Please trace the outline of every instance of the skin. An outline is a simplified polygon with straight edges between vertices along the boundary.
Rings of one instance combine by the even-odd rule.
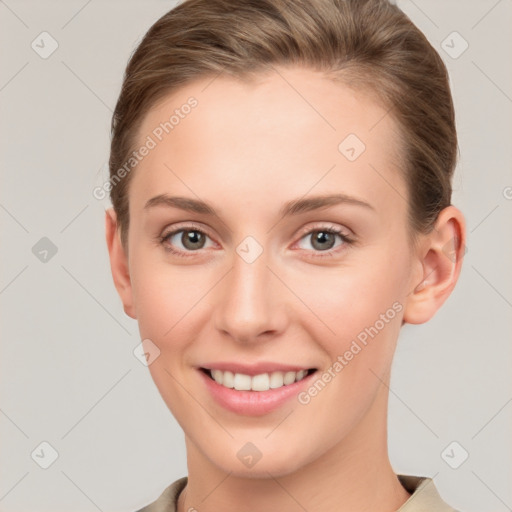
[[[387,416],[389,373],[402,323],[424,323],[432,317],[451,293],[460,273],[465,237],[464,217],[453,205],[441,211],[434,230],[412,246],[408,238],[407,189],[396,164],[399,149],[395,122],[373,97],[329,80],[316,71],[294,67],[259,75],[257,82],[245,83],[226,76],[195,81],[169,96],[147,113],[139,133],[140,142],[193,95],[199,103],[136,167],[129,190],[130,220],[127,255],[122,248],[114,210],[106,211],[106,236],[114,282],[127,314],[138,321],[141,339],[150,338],[162,352],[149,368],[160,394],[185,432],[189,483],[179,497],[178,510],[223,511],[396,511],[409,497],[390,465],[387,447]],[[195,367],[214,361],[275,361],[328,370],[364,328],[373,325],[397,301],[403,308],[306,406],[294,399],[270,414],[253,417],[228,412],[212,400]],[[283,218],[278,213],[283,204],[291,199],[341,192],[369,203],[372,208],[342,204]],[[145,201],[161,193],[205,200],[214,205],[217,217],[162,206],[144,210]],[[191,222],[208,234],[203,246],[183,245],[182,232],[165,241],[191,257],[172,256],[157,240],[158,236]],[[352,132],[367,148],[353,163],[337,150],[339,143]],[[236,253],[236,248],[249,234],[263,247],[263,254],[249,264]],[[356,241],[349,245],[335,235],[331,243],[315,244],[314,231],[336,226]],[[250,440],[263,455],[251,469],[242,464],[236,454]],[[446,247],[452,244],[453,254],[447,258]]]

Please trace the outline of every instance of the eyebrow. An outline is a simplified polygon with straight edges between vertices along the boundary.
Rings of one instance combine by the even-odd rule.
[[[300,198],[289,201],[284,204],[280,211],[280,216],[285,217],[299,214],[339,204],[345,204],[363,207],[375,211],[374,207],[368,203],[360,199],[343,194],[334,194],[330,195],[321,195],[305,198]],[[167,194],[160,194],[148,200],[143,208],[146,210],[159,206],[172,207],[200,214],[218,216],[213,206],[206,202],[196,199],[178,196],[171,196]]]

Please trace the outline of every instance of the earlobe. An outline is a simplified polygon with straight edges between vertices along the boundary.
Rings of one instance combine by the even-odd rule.
[[[132,318],[136,319],[135,310],[133,306],[133,297],[128,262],[125,252],[120,239],[116,214],[113,208],[110,208],[105,211],[105,225],[106,241],[109,254],[111,270],[115,286],[123,304],[124,312]]]
[[[415,282],[406,300],[406,305],[403,319],[404,323],[418,324],[423,323],[431,319],[451,293],[459,277],[463,259],[466,249],[466,231],[464,218],[461,212],[452,205],[442,210],[439,215],[434,228],[430,234],[425,236],[425,244],[422,244],[420,257],[421,270],[419,278],[415,276]]]

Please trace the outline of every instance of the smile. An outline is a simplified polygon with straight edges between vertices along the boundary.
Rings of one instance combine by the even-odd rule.
[[[276,370],[268,373],[255,372],[251,375],[225,370],[216,369],[198,368],[198,372],[209,394],[222,408],[237,414],[249,416],[261,416],[272,412],[292,400],[309,385],[317,372],[317,369],[297,369],[297,371],[280,371]]]
[[[270,373],[262,373],[253,376],[241,373],[234,373],[230,371],[223,371],[219,369],[213,369],[211,370],[202,368],[203,371],[218,384],[226,388],[233,389],[240,391],[267,391],[270,389],[277,389],[300,381],[315,371],[315,369],[281,372],[283,371],[277,371]]]

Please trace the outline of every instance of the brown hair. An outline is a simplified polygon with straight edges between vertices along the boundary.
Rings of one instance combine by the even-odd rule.
[[[139,129],[145,115],[159,100],[194,80],[223,73],[243,79],[271,69],[273,65],[297,65],[324,72],[329,76],[353,86],[364,87],[377,95],[397,123],[401,138],[404,177],[408,188],[409,222],[411,233],[430,232],[439,213],[451,200],[451,180],[457,159],[457,139],[453,106],[447,70],[439,55],[421,32],[399,8],[386,0],[185,0],[163,16],[149,29],[128,62],[121,91],[112,119],[111,153],[109,162],[111,182],[110,197],[117,216],[122,242],[126,250],[129,221],[128,194],[131,172],[115,183],[113,179],[135,148]]]

